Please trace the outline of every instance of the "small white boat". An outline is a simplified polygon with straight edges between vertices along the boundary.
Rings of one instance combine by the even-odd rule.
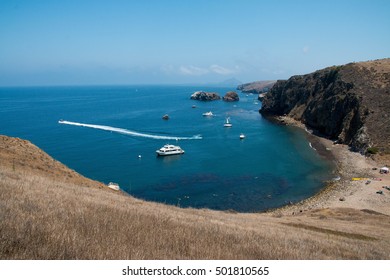
[[[158,150],[156,150],[157,155],[159,156],[163,156],[174,155],[183,154],[184,152],[184,151],[181,147],[173,145],[167,144]]]
[[[108,185],[108,187],[114,190],[118,191],[120,188],[118,184],[116,183],[110,182]]]
[[[232,124],[230,122],[230,118],[228,118],[230,117],[226,118],[226,122],[224,123],[224,127],[232,127]]]
[[[244,139],[245,137],[245,136],[242,132],[239,137],[240,139]]]
[[[210,117],[214,115],[213,114],[210,110],[209,112],[206,112],[202,114],[202,115],[206,117]]]

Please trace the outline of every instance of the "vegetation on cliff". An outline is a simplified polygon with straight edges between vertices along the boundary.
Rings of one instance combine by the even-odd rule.
[[[306,75],[294,76],[287,80],[278,81],[264,98],[260,111],[264,116],[275,115],[286,115],[304,123],[320,134],[349,145],[355,150],[365,153],[369,147],[375,147],[380,153],[390,153],[390,59],[379,60],[357,63],[351,63],[346,65],[329,67]]]

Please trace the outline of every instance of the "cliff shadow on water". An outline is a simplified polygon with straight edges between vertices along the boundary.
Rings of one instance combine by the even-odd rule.
[[[352,150],[364,153],[371,147],[375,147],[381,152],[386,153],[390,152],[388,139],[390,138],[389,120],[390,96],[390,59],[383,59],[374,61],[358,63],[351,63],[346,65],[329,67],[306,75],[294,76],[287,80],[277,82],[262,100],[263,105],[259,112],[264,116],[287,116],[301,122],[311,128],[317,134],[350,146]]]

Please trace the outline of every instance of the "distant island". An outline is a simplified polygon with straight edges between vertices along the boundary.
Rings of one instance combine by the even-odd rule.
[[[249,83],[242,84],[238,86],[237,85],[237,90],[239,90],[245,93],[261,94],[262,93],[268,92],[273,86],[276,82],[277,81],[269,80],[266,81],[257,81]]]
[[[229,79],[228,79],[218,83],[217,85],[219,86],[228,87],[236,87],[241,84],[243,83],[239,80],[235,78],[231,78]]]

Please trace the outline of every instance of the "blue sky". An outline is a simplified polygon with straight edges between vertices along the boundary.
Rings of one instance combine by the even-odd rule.
[[[341,0],[313,1],[256,1],[246,0],[204,1],[200,0],[162,1],[72,1],[16,1],[1,0],[0,5],[0,86],[35,85],[147,84],[173,84],[218,82],[234,77],[243,82],[272,79],[284,79],[297,74],[304,74],[332,65],[390,57],[390,1],[365,0],[345,1]]]

